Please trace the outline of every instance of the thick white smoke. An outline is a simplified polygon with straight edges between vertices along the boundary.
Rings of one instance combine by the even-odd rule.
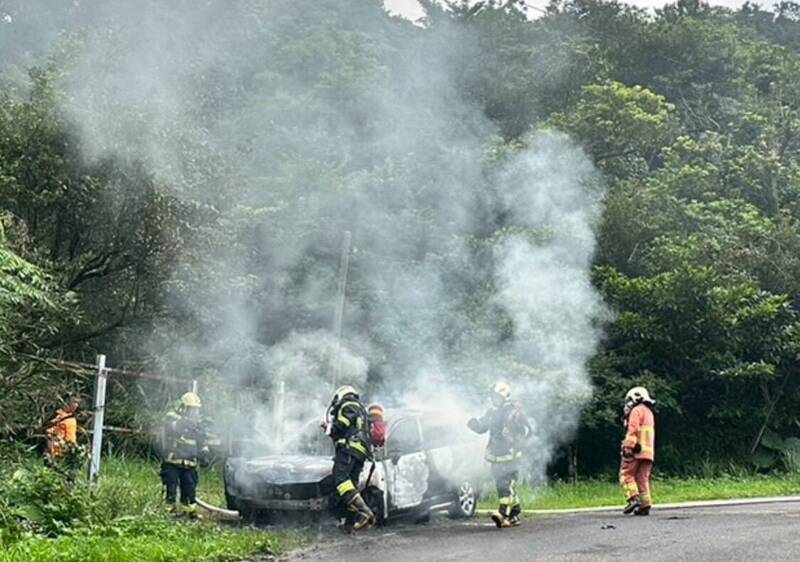
[[[224,241],[206,247],[206,238],[176,266],[165,305],[192,315],[200,325],[187,329],[171,317],[148,341],[148,350],[172,368],[209,371],[228,380],[272,388],[273,394],[265,403],[251,396],[235,403],[232,422],[259,429],[259,437],[273,445],[305,420],[321,417],[330,396],[333,362],[341,360],[341,379],[391,406],[437,409],[462,429],[467,418],[484,412],[489,382],[499,379],[509,382],[536,426],[531,468],[540,477],[557,447],[569,438],[592,391],[586,365],[600,337],[593,324],[602,303],[588,280],[602,191],[589,159],[568,138],[556,132],[534,133],[515,149],[504,145],[478,107],[466,100],[457,71],[477,47],[474,32],[444,21],[428,22],[427,30],[387,16],[379,0],[160,2],[144,7],[121,1],[80,3],[69,25],[84,33],[67,85],[64,109],[80,128],[88,159],[115,154],[144,162],[167,193],[211,208],[209,231],[224,230]],[[339,248],[346,229],[354,235],[341,350],[331,334],[339,269]],[[274,427],[277,407],[285,426]],[[280,406],[275,395],[285,388]]]

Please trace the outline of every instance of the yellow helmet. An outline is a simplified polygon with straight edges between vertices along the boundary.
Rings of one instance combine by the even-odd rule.
[[[196,393],[192,392],[187,392],[181,396],[180,402],[183,407],[188,408],[201,408],[202,404],[200,397]]]
[[[625,402],[634,404],[643,403],[654,404],[655,402],[650,396],[648,390],[644,387],[639,386],[630,389],[627,393],[625,397]]]
[[[358,392],[353,386],[345,385],[338,388],[335,392],[333,396],[332,403],[334,404],[339,402],[345,397],[349,395],[353,395],[358,398]]]
[[[507,383],[498,381],[490,387],[490,392],[499,396],[506,400],[511,399],[511,387]]]

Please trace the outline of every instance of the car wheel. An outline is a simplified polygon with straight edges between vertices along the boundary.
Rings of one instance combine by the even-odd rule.
[[[472,517],[475,513],[477,506],[479,495],[470,481],[463,481],[457,490],[453,502],[448,509],[448,513],[450,517],[456,519]]]
[[[376,525],[381,525],[385,524],[385,520],[383,512],[383,495],[380,489],[374,486],[370,486],[362,492],[362,496],[365,502],[375,515],[376,517]]]
[[[236,497],[228,493],[227,488],[225,491],[225,496],[227,509],[237,511],[239,510],[238,502]]]
[[[425,524],[429,523],[431,519],[431,515],[430,511],[426,511],[425,513],[414,518],[414,523],[417,524]]]
[[[239,514],[241,519],[247,522],[256,522],[259,515],[259,511],[253,506],[247,503],[241,502],[237,502]]]

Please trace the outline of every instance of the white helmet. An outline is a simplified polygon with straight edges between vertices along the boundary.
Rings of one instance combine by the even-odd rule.
[[[507,383],[499,381],[490,386],[490,392],[501,397],[505,400],[511,399],[511,387]]]
[[[338,388],[335,392],[332,399],[332,404],[339,403],[345,396],[352,395],[358,398],[358,392],[353,386],[345,385]]]
[[[196,393],[192,392],[185,392],[181,397],[180,402],[183,407],[188,408],[201,408],[202,404],[200,397]]]
[[[625,404],[635,404],[644,403],[652,405],[656,402],[650,397],[648,390],[644,387],[639,386],[630,389],[627,393],[625,397]]]

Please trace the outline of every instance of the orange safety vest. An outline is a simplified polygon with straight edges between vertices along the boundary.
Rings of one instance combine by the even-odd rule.
[[[632,409],[628,417],[626,436],[622,445],[635,451],[634,457],[639,460],[647,460],[654,461],[655,445],[655,426],[654,415],[651,409],[644,404],[639,404]]]
[[[58,457],[62,455],[67,444],[77,444],[77,421],[74,414],[69,414],[60,409],[51,421],[51,425],[47,430],[47,434],[50,439],[48,449],[50,454],[54,457]]]

